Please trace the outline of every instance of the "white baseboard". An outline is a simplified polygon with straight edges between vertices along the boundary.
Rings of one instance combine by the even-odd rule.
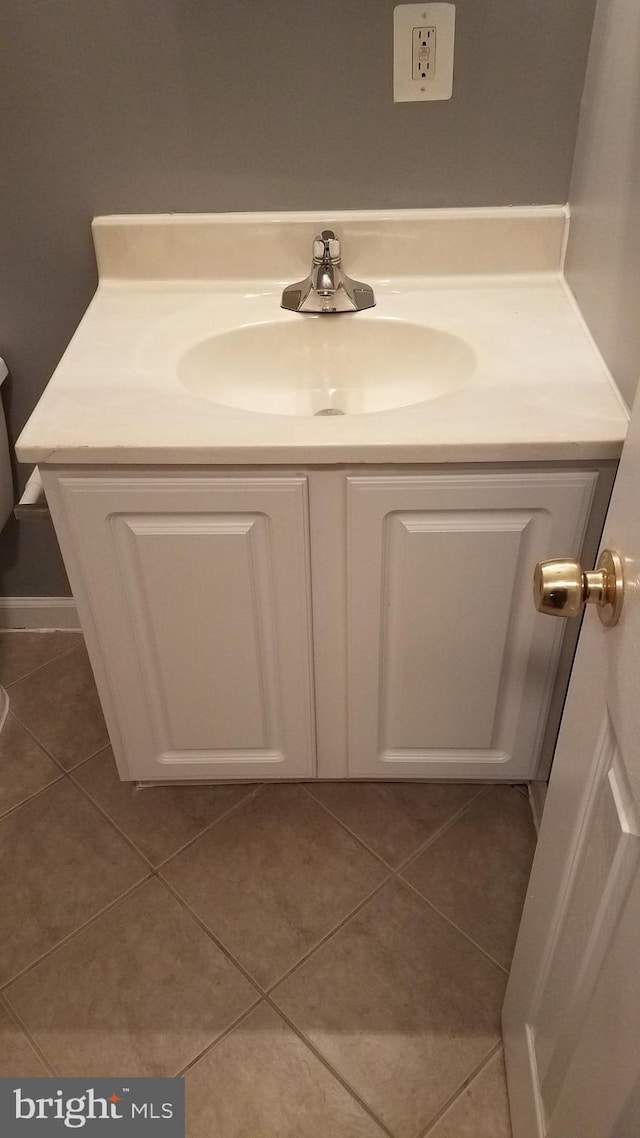
[[[79,630],[80,626],[75,601],[67,597],[0,597],[0,629],[32,629]]]

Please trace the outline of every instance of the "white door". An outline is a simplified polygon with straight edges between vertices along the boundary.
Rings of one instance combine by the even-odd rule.
[[[533,564],[563,547],[570,556],[579,556],[598,476],[596,471],[520,471],[354,475],[347,477],[348,544],[349,742],[349,776],[371,778],[456,778],[517,780],[533,776],[543,736],[563,633],[561,622],[539,620],[530,603]]]
[[[616,627],[604,627],[593,605],[587,608],[571,682],[504,1009],[503,1021],[509,1090],[515,1138],[638,1138],[640,1129],[640,406],[637,401],[603,537],[603,547],[618,551],[623,560],[625,587],[622,615]],[[539,621],[554,620],[539,614]]]
[[[206,472],[46,472],[46,491],[79,609],[121,778],[145,780],[307,778],[315,775],[307,478],[302,475],[216,475]]]

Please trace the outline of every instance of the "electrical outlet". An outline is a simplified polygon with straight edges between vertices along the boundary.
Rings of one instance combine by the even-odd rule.
[[[435,76],[436,46],[436,27],[430,27],[414,28],[412,38],[412,76],[413,80],[427,79],[432,80]]]
[[[441,2],[420,4],[399,4],[394,10],[394,102],[411,101],[444,100],[451,98],[453,86],[453,70],[455,19],[455,4]]]

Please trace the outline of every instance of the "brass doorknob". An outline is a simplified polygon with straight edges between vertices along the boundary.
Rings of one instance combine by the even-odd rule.
[[[624,585],[622,562],[616,551],[604,550],[594,571],[583,571],[579,562],[572,559],[549,560],[538,563],[534,572],[533,592],[535,606],[541,613],[568,618],[578,615],[585,604],[594,603],[598,606],[598,614],[603,624],[610,626],[618,622],[622,608]]]

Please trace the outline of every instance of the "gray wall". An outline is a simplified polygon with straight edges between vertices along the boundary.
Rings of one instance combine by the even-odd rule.
[[[3,0],[0,52],[2,210],[0,220],[0,346],[13,374],[5,396],[14,437],[37,400],[96,285],[88,222],[95,213],[125,212],[369,208],[565,202],[567,194],[594,0],[458,0],[454,97],[449,103],[392,104],[392,0],[47,0]],[[50,527],[12,523],[0,542],[0,590],[6,595],[53,595],[68,591]]]
[[[631,404],[640,373],[640,3],[636,0],[599,0],[594,27],[593,48],[589,60],[570,196],[572,215],[566,272],[589,326],[625,398]]]

